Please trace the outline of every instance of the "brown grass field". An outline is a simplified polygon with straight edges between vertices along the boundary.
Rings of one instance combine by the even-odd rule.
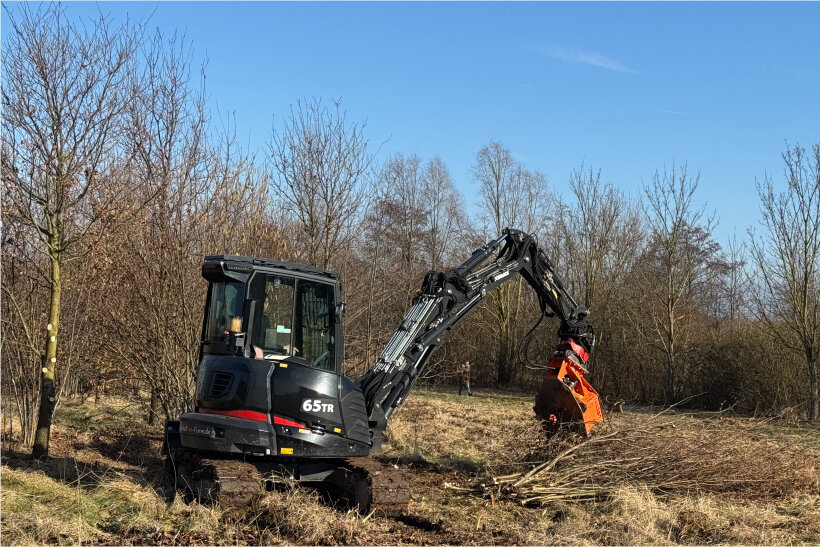
[[[140,417],[143,411],[131,402],[110,399],[95,407],[92,402],[61,404],[56,417],[50,461],[31,462],[7,435],[3,440],[1,545],[40,544],[116,544],[212,545],[313,544],[611,545],[742,544],[747,545],[820,544],[820,428],[796,424],[712,414],[628,408],[625,413],[610,415],[586,442],[566,436],[546,440],[532,417],[532,395],[479,392],[470,398],[449,392],[416,390],[393,418],[380,459],[407,469],[414,494],[407,514],[393,519],[340,511],[322,504],[314,492],[296,487],[270,492],[260,503],[239,514],[196,503],[166,502],[161,493],[160,427],[148,427]]]

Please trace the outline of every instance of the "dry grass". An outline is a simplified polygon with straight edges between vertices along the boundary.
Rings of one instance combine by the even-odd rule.
[[[178,499],[169,505],[151,485],[140,485],[120,476],[113,476],[93,487],[64,484],[49,477],[40,471],[28,471],[2,467],[2,545],[97,544],[131,545],[150,544],[187,545],[192,544],[333,544],[366,543],[366,529],[362,528],[362,517],[354,513],[341,513],[320,503],[317,496],[306,490],[298,489],[288,492],[270,492],[257,507],[243,508],[241,515],[215,506],[207,506],[196,503],[186,504]]]
[[[322,504],[315,493],[295,487],[269,493],[259,504],[238,514],[217,507],[166,501],[161,497],[158,432],[145,428],[123,430],[118,420],[95,421],[95,416],[128,418],[127,403],[118,401],[113,408],[64,407],[55,431],[54,460],[39,464],[7,452],[2,455],[2,545],[49,544],[283,545],[288,544],[462,544],[466,545],[557,544],[820,544],[819,436],[816,430],[721,416],[654,415],[634,412],[611,417],[590,441],[579,444],[565,438],[546,441],[532,417],[530,396],[478,392],[472,399],[446,393],[417,391],[392,419],[382,457],[403,463],[411,477],[413,499],[407,516],[391,519],[340,511]],[[590,492],[580,502],[571,492]]]
[[[717,415],[629,412],[608,417],[589,442],[565,437],[546,440],[531,417],[531,400],[511,397],[505,405],[433,393],[410,401],[389,430],[391,434],[387,453],[394,457],[427,461],[438,471],[458,471],[464,461],[476,463],[472,480],[460,475],[445,486],[463,499],[479,497],[494,510],[487,516],[473,506],[469,510],[478,529],[503,521],[496,528],[506,531],[510,542],[531,544],[753,544],[817,543],[820,538],[820,437],[817,430],[779,426],[771,422]],[[504,500],[524,506],[515,516]],[[481,432],[469,433],[465,421],[480,426]],[[464,538],[473,532],[461,529]]]
[[[536,450],[544,440],[532,411],[534,397],[508,394],[478,392],[471,398],[433,391],[414,393],[392,418],[387,427],[387,440],[382,450],[383,455],[397,459],[408,458],[426,461],[446,470],[482,472],[488,469],[498,470],[523,469],[527,464],[527,454]]]
[[[658,497],[646,488],[626,486],[614,490],[608,501],[594,504],[576,504],[558,503],[545,510],[548,517],[542,529],[534,529],[527,539],[527,544],[546,544],[551,543],[613,545],[757,545],[816,544],[820,539],[820,496],[806,495],[776,503],[759,503],[705,494],[690,496],[670,496]]]
[[[306,544],[361,544],[368,543],[368,528],[360,515],[354,511],[341,512],[322,504],[316,494],[306,489],[295,487],[284,492],[271,492],[260,502],[259,515],[256,524],[261,528],[276,536],[277,540],[286,543],[296,542]]]
[[[765,423],[754,420],[722,419],[701,419],[683,416],[614,416],[589,439],[555,454],[556,443],[545,442],[540,450],[544,461],[527,472],[498,477],[494,481],[502,494],[528,504],[541,504],[570,499],[592,499],[606,497],[622,486],[644,487],[656,494],[676,494],[695,495],[703,493],[730,495],[736,498],[759,500],[781,499],[820,491],[820,455],[807,450],[784,446],[772,440],[758,440],[758,433]]]

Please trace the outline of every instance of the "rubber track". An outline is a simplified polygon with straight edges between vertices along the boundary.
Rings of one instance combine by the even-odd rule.
[[[210,494],[210,499],[225,507],[231,507],[248,506],[258,501],[265,492],[265,484],[260,474],[255,466],[249,463],[237,460],[207,459],[201,459],[198,472],[200,479],[205,479],[212,483]]]
[[[246,507],[256,502],[265,493],[265,480],[253,464],[239,460],[211,458],[203,458],[194,451],[184,449],[174,454],[174,461],[177,467],[178,486],[189,492],[198,500],[214,502],[224,507]],[[366,514],[372,512],[378,515],[395,516],[406,512],[410,499],[410,488],[405,472],[391,465],[382,464],[371,457],[344,459],[334,482],[337,489],[336,496],[345,500],[348,506],[357,507],[359,511]]]
[[[265,491],[265,485],[260,474],[254,465],[239,460],[204,458],[194,451],[183,449],[174,454],[173,462],[176,467],[176,486],[200,501],[209,501],[228,507],[248,506],[258,500]],[[174,480],[173,471],[165,480]]]
[[[383,464],[370,457],[345,459],[345,466],[350,472],[348,480],[352,481],[351,488],[345,490],[362,492],[366,489],[369,494],[366,504],[360,495],[358,505],[361,512],[366,513],[373,512],[380,515],[393,516],[403,513],[407,510],[410,499],[410,488],[405,472],[391,465]]]

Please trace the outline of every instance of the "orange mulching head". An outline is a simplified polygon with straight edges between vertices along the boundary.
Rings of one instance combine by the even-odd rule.
[[[536,395],[534,411],[537,417],[543,420],[548,431],[556,432],[564,427],[588,435],[596,423],[604,421],[598,394],[584,377],[586,370],[572,359],[564,356],[556,356],[551,361],[541,386]]]

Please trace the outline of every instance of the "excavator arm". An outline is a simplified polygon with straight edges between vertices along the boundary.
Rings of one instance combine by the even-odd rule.
[[[552,428],[567,423],[580,425],[587,434],[602,417],[597,393],[582,376],[587,372],[584,366],[594,345],[594,331],[587,321],[588,310],[578,306],[565,289],[551,262],[532,236],[519,230],[506,228],[502,235],[476,250],[462,265],[450,270],[429,272],[402,323],[392,336],[375,364],[358,382],[363,391],[375,449],[380,446],[388,418],[405,399],[422,372],[433,350],[441,343],[443,334],[457,324],[493,290],[519,273],[536,292],[542,313],[548,317],[557,316],[560,321],[557,350],[550,362],[542,385],[536,397],[535,412]]]

